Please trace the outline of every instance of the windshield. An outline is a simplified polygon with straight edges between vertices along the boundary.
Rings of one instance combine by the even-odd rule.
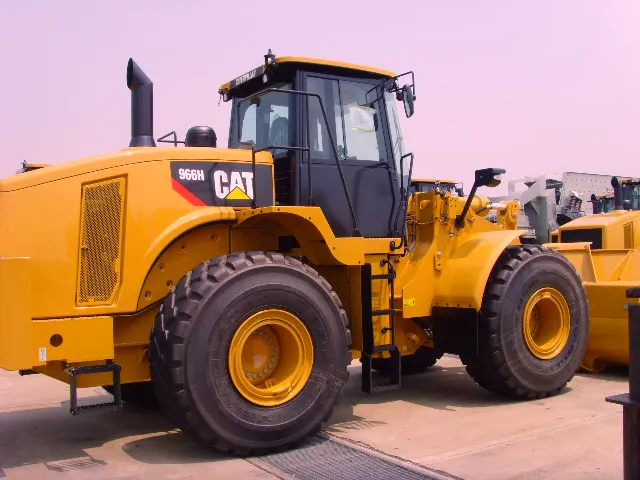
[[[240,131],[240,142],[238,142],[238,133],[232,136],[231,143],[231,148],[251,148],[243,143],[253,143],[256,149],[272,146],[289,146],[291,133],[290,118],[292,95],[279,92],[269,92],[250,101],[246,101],[239,106],[233,105],[237,112],[236,124]],[[271,87],[287,90],[291,89],[291,84],[280,83]],[[287,152],[284,150],[272,150],[274,157],[281,156]]]

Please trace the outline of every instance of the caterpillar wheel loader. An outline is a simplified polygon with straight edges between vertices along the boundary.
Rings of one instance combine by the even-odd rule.
[[[397,103],[411,118],[416,100],[414,75],[341,62],[298,57],[277,57],[269,51],[261,65],[219,87],[220,99],[232,103],[228,145],[220,148],[212,127],[192,126],[181,141],[176,132],[153,138],[153,82],[131,58],[127,67],[127,85],[131,92],[131,139],[127,149],[31,170],[0,180],[0,214],[4,227],[0,245],[0,369],[52,377],[70,385],[70,411],[75,415],[90,407],[156,403],[175,424],[217,450],[243,455],[292,447],[319,430],[339,399],[354,358],[362,361],[362,390],[371,394],[401,388],[403,359],[410,358],[418,366],[445,351],[459,355],[477,384],[498,395],[524,400],[556,395],[575,375],[586,347],[589,325],[588,299],[576,266],[590,253],[580,245],[559,243],[552,248],[519,243],[518,201],[493,204],[477,190],[499,184],[503,169],[479,168],[468,197],[458,197],[446,189],[409,193],[414,155],[402,146]],[[77,389],[99,386],[113,392],[113,402],[95,406],[77,404]],[[493,210],[500,212],[496,224],[485,218]]]
[[[622,179],[615,176],[610,180],[614,195],[592,196],[594,213],[566,223],[551,234],[551,246],[558,242],[588,245],[592,258],[578,267],[586,288],[590,304],[591,328],[585,356],[581,364],[582,370],[597,374],[610,365],[629,365],[628,301],[625,290],[640,285],[640,179],[628,178]]]

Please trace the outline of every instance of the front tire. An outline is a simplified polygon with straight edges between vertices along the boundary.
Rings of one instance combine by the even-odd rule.
[[[157,396],[166,414],[184,430],[220,451],[243,455],[264,453],[291,447],[317,432],[330,415],[349,374],[351,336],[347,326],[347,317],[339,299],[329,284],[314,270],[298,260],[275,253],[250,252],[221,256],[206,262],[185,276],[163,303],[153,328],[150,353],[151,373]]]
[[[587,295],[581,279],[572,264],[557,251],[539,245],[509,246],[499,259],[490,275],[485,291],[478,327],[478,355],[460,355],[469,373],[479,385],[496,394],[517,399],[541,398],[559,393],[577,372],[586,350],[589,328],[589,312]]]

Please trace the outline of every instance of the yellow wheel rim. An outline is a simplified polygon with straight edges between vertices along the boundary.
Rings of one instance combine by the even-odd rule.
[[[546,360],[554,358],[563,350],[567,343],[570,331],[570,312],[569,307],[564,297],[558,290],[551,288],[541,288],[532,295],[526,305],[524,315],[524,336],[528,349],[538,358]]]
[[[232,339],[229,356],[229,369],[232,382],[240,394],[249,401],[259,406],[276,406],[290,401],[303,389],[311,374],[314,358],[313,343],[309,331],[299,318],[288,312],[275,309],[270,309],[255,314],[242,323]]]

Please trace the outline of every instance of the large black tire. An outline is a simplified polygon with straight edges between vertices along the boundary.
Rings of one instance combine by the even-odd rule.
[[[443,356],[443,353],[431,348],[420,346],[413,355],[406,355],[401,357],[401,371],[402,375],[412,375],[424,373],[431,367],[436,364],[439,359]],[[393,366],[390,358],[374,358],[372,361],[372,368],[386,375],[390,375]]]
[[[149,409],[155,409],[159,407],[159,405],[152,382],[137,382],[133,383],[121,384],[121,394],[122,400],[138,407]],[[104,390],[113,395],[114,391],[112,386],[103,386]]]
[[[590,322],[587,294],[577,271],[567,258],[556,251],[539,245],[509,246],[498,260],[491,273],[485,290],[478,328],[478,355],[464,354],[460,356],[468,372],[480,386],[499,395],[516,399],[533,399],[554,395],[560,392],[577,372],[586,350]],[[568,338],[565,345],[553,358],[543,359],[533,354],[527,343],[523,332],[525,307],[530,297],[539,289],[546,287],[559,291],[567,304],[570,318]]]
[[[351,337],[346,314],[337,295],[326,280],[313,269],[296,259],[277,253],[250,252],[220,256],[204,263],[181,279],[162,305],[152,330],[150,355],[151,373],[157,396],[167,416],[186,432],[218,450],[239,455],[260,454],[292,447],[318,432],[323,422],[329,418],[349,375]],[[242,396],[232,381],[228,361],[233,336],[246,319],[255,313],[270,308],[285,310],[297,316],[304,324],[312,339],[314,352],[311,375],[298,395],[278,407],[260,406]]]

